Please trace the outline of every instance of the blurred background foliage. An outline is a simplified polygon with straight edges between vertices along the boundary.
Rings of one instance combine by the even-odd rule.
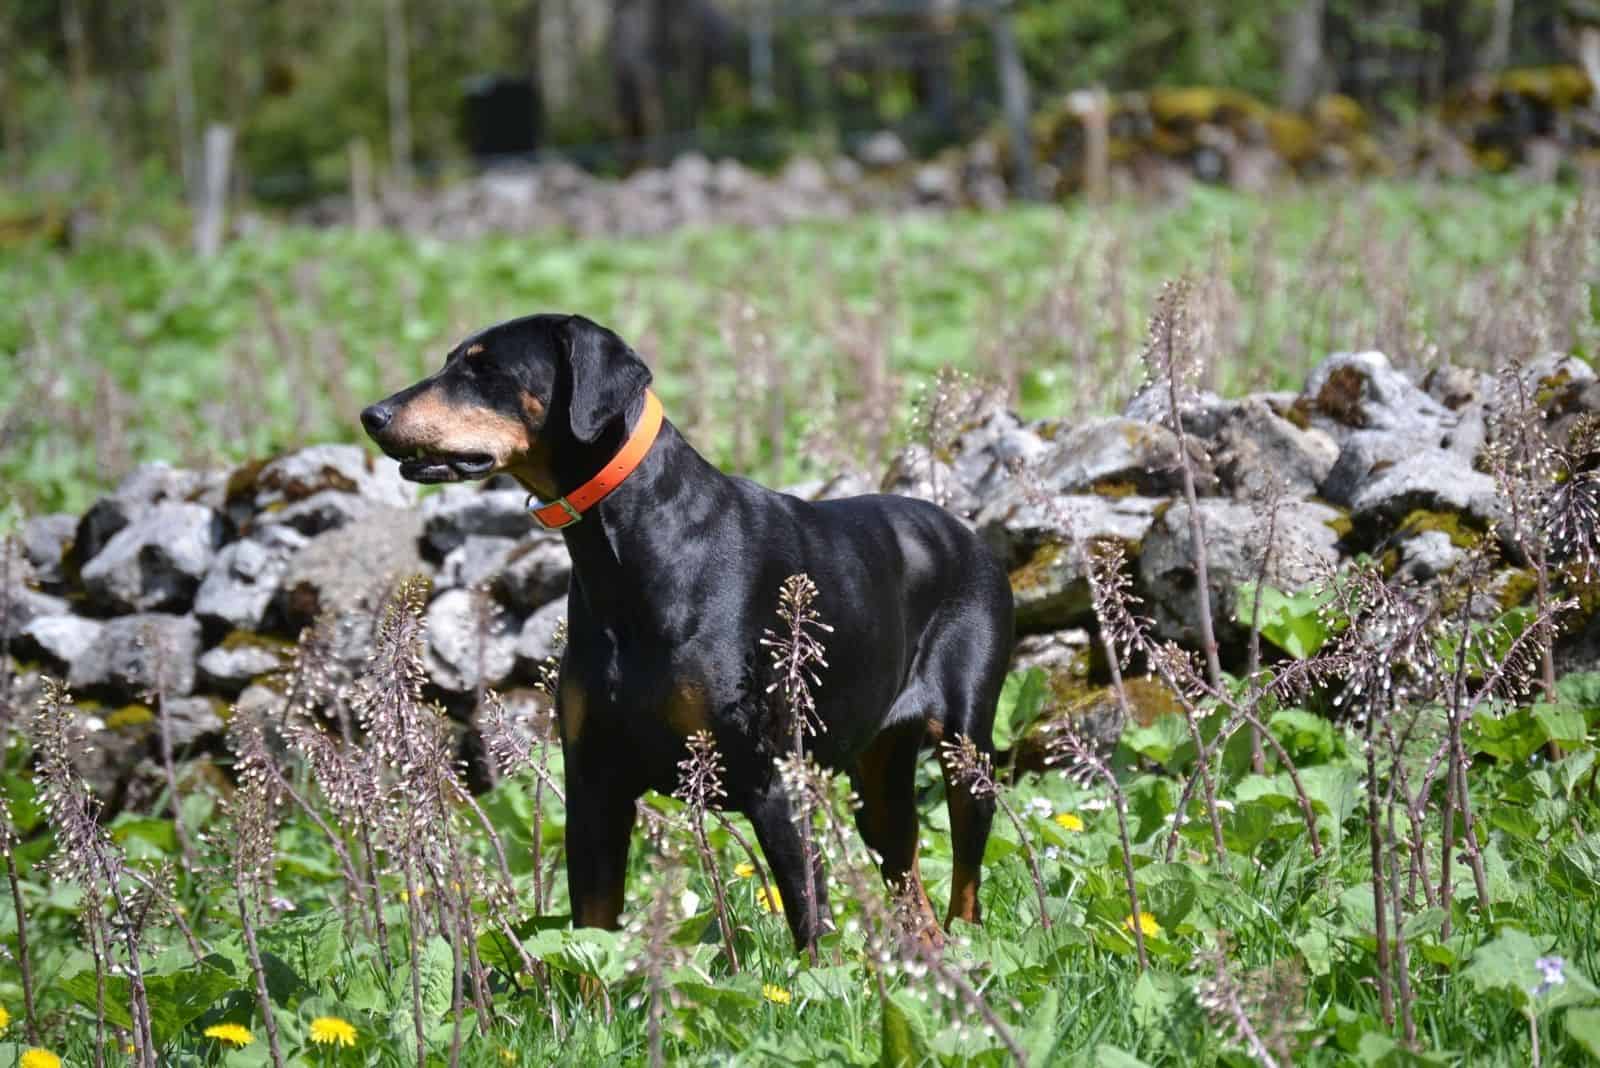
[[[296,202],[345,187],[352,142],[369,144],[379,167],[445,176],[470,161],[465,100],[487,86],[520,83],[535,89],[535,143],[598,170],[616,171],[689,148],[773,165],[790,152],[847,148],[874,129],[895,128],[920,153],[968,139],[996,118],[999,102],[993,12],[1006,11],[1037,103],[1081,87],[1226,86],[1296,110],[1320,93],[1339,91],[1380,114],[1401,118],[1486,70],[1574,61],[1584,28],[1600,21],[1596,0],[1032,0],[1001,7],[989,0],[191,0],[9,0],[0,7],[0,158],[11,195],[123,197],[179,191],[192,178],[205,125],[220,122],[236,130],[236,184],[266,202]]]

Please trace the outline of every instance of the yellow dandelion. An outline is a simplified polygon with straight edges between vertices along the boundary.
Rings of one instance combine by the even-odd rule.
[[[1066,830],[1076,832],[1083,831],[1085,826],[1082,819],[1076,814],[1069,812],[1060,812],[1053,817],[1055,823]]]
[[[761,887],[756,890],[756,899],[759,906],[768,913],[779,913],[784,909],[780,893],[776,887],[769,888]]]
[[[10,1020],[9,1011],[2,1005],[0,1005],[0,1031],[4,1030],[9,1026]]]
[[[238,1049],[255,1042],[255,1037],[249,1029],[237,1023],[223,1023],[209,1026],[203,1031],[203,1035],[232,1045]]]
[[[774,984],[763,984],[762,991],[763,997],[768,1001],[775,1004],[784,1005],[790,1004],[792,1000],[792,993]]]
[[[499,1054],[500,1058],[504,1063],[513,1064],[517,1062],[517,1056],[511,1049],[504,1047],[499,1047]]]
[[[749,862],[739,862],[733,869],[736,876],[742,879],[747,879],[753,877],[756,870],[753,864]]]
[[[335,1045],[347,1048],[355,1046],[357,1033],[353,1025],[338,1017],[325,1016],[313,1019],[310,1024],[310,1038],[312,1042],[321,1045]]]
[[[62,1063],[60,1057],[53,1053],[40,1048],[30,1048],[21,1055],[19,1062],[20,1068],[61,1068]]]
[[[1154,915],[1148,912],[1140,912],[1138,919],[1139,928],[1145,937],[1156,937],[1162,935],[1162,930]],[[1133,931],[1134,917],[1130,914],[1123,922],[1123,928],[1131,933]]]

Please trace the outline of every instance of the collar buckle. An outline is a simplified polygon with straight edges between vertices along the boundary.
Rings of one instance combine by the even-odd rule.
[[[538,525],[546,531],[557,531],[578,523],[583,517],[582,513],[564,496],[546,504],[536,504],[531,494],[526,505],[528,511]]]

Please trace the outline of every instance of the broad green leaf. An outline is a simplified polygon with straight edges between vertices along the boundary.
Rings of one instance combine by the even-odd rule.
[[[922,1017],[920,1008],[904,993],[887,994],[881,998],[883,1043],[880,1064],[884,1068],[919,1068],[933,1060],[933,1055],[925,1022]]]
[[[1105,1044],[1101,1044],[1095,1050],[1094,1063],[1100,1068],[1152,1068],[1147,1062],[1118,1048]]]
[[[1256,606],[1256,583],[1245,583],[1239,588],[1237,599],[1237,621],[1248,628],[1253,616],[1258,620],[1261,636],[1295,659],[1305,659],[1315,654],[1335,631],[1323,617],[1321,609],[1332,599],[1329,590],[1290,594],[1269,585],[1260,586],[1259,615]]]
[[[1536,962],[1542,958],[1559,955],[1550,953],[1548,937],[1538,939],[1514,928],[1505,928],[1497,938],[1479,946],[1461,973],[1480,993],[1493,993],[1506,997],[1519,1008],[1529,1005],[1536,997],[1544,1008],[1587,1003],[1595,999],[1595,990],[1570,959],[1563,959],[1563,982],[1546,986]]]
[[[1563,1020],[1565,1031],[1592,1057],[1600,1061],[1600,1009],[1588,1008],[1573,1008],[1566,1011]]]
[[[1565,846],[1551,860],[1548,876],[1554,886],[1576,896],[1588,899],[1600,894],[1600,831],[1587,835]]]
[[[1141,726],[1131,720],[1124,731],[1121,740],[1122,744],[1135,753],[1164,766],[1168,766],[1175,753],[1189,741],[1187,725],[1182,717],[1174,715],[1159,716],[1147,726]]]
[[[1575,747],[1584,743],[1588,728],[1582,709],[1569,705],[1538,703],[1532,706],[1532,715],[1543,730],[1546,739],[1567,747]]]
[[[1463,733],[1466,744],[1470,750],[1488,755],[1508,764],[1520,764],[1544,745],[1547,739],[1544,728],[1528,709],[1518,708],[1498,716],[1486,710],[1475,713]]]

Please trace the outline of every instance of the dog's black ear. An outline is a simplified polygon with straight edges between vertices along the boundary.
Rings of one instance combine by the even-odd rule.
[[[594,442],[610,422],[624,415],[631,403],[640,396],[651,380],[651,372],[637,354],[612,331],[580,316],[570,316],[566,325],[572,383],[569,417],[573,435],[582,442]]]

